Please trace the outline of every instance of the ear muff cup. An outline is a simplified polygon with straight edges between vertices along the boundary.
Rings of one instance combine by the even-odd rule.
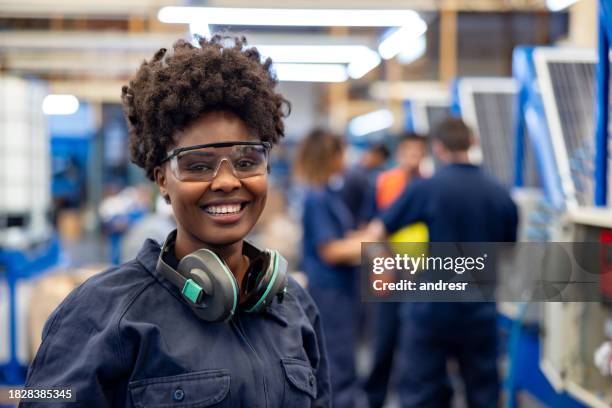
[[[257,312],[271,304],[276,296],[281,302],[287,286],[287,261],[277,251],[269,250],[264,250],[258,257],[252,260],[249,269],[245,275],[242,284],[242,293],[246,298],[244,305],[244,309],[248,312]]]
[[[178,266],[178,270],[186,277],[191,279],[203,289],[205,294],[202,298],[199,304],[195,304],[183,295],[192,309],[201,319],[211,322],[217,322],[229,319],[235,312],[238,305],[239,294],[237,284],[233,274],[219,257],[212,251],[205,249],[200,249],[182,258]]]

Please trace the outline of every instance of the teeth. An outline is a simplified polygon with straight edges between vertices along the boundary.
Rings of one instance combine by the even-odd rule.
[[[241,205],[239,204],[230,204],[232,205],[227,205],[207,206],[205,209],[206,212],[210,214],[232,214],[237,213],[241,210]]]

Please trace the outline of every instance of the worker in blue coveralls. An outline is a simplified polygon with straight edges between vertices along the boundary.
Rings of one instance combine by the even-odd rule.
[[[26,386],[39,388],[70,387],[77,404],[69,402],[52,406],[109,407],[179,406],[192,407],[330,407],[330,386],[326,354],[319,313],[312,299],[291,277],[287,278],[284,259],[276,251],[260,249],[244,240],[259,218],[266,202],[270,148],[284,136],[283,118],[289,103],[276,91],[271,59],[262,60],[256,48],[247,48],[245,39],[215,36],[208,40],[200,37],[197,47],[182,39],[175,43],[172,52],[162,49],[143,64],[121,94],[128,122],[131,158],[157,185],[161,194],[171,205],[178,226],[162,244],[148,239],[135,259],[95,276],[73,291],[47,320],[39,350],[29,370]],[[37,406],[37,402],[22,402],[21,406]]]
[[[303,229],[303,250],[301,267],[308,279],[308,289],[320,311],[328,355],[334,408],[354,408],[366,403],[365,396],[359,385],[355,364],[356,345],[360,312],[360,299],[358,289],[358,270],[356,266],[360,263],[361,241],[373,240],[364,233],[356,230],[357,222],[340,194],[340,186],[333,182],[344,172],[344,142],[339,136],[320,129],[308,134],[300,145],[296,158],[296,176],[305,186],[302,221]]]
[[[400,313],[401,327],[398,362],[399,369],[398,378],[399,397],[402,407],[450,407],[452,390],[447,372],[447,359],[452,358],[457,360],[465,387],[467,405],[471,408],[498,406],[500,385],[497,368],[496,303],[415,303],[403,303]],[[518,218],[517,209],[505,188],[482,172],[480,168],[469,163],[468,151],[474,141],[470,130],[460,119],[448,119],[432,134],[434,153],[445,165],[429,179],[418,180],[406,188],[396,202],[369,227],[383,236],[414,222],[424,221],[427,225],[431,242],[499,242],[516,240]]]

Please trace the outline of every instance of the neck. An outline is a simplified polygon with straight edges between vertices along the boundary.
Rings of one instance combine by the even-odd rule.
[[[406,169],[404,168],[403,170],[407,177],[410,178],[417,176],[419,173],[418,168],[410,169]]]
[[[176,242],[174,247],[175,255],[178,260],[191,253],[203,248],[213,251],[218,256],[223,260],[235,277],[240,286],[249,264],[248,258],[243,253],[243,240],[227,245],[213,245],[205,243],[179,228],[177,232]]]
[[[449,153],[448,162],[450,164],[468,164],[470,163],[469,156],[467,151],[459,151],[457,152],[451,152]]]

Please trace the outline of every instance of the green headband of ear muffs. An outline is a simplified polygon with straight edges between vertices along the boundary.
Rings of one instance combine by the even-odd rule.
[[[244,241],[243,246],[243,253],[250,259],[250,265],[242,281],[239,293],[239,287],[233,274],[222,259],[217,256],[214,252],[207,249],[200,249],[182,258],[176,270],[169,266],[164,260],[164,256],[173,247],[176,237],[176,229],[168,236],[161,249],[157,264],[157,271],[179,289],[183,297],[197,316],[201,319],[208,322],[219,322],[228,320],[236,312],[241,294],[244,300],[240,307],[247,312],[257,312],[270,305],[275,298],[282,302],[287,285],[287,261],[278,251],[266,249],[261,250],[251,243]]]

